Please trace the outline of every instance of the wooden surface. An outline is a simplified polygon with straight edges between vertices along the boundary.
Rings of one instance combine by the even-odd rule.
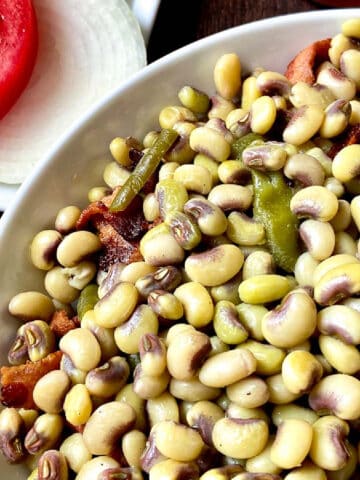
[[[261,19],[279,15],[327,8],[314,1],[306,0],[179,0],[162,0],[160,6],[154,28],[148,44],[148,61],[151,62],[164,55],[193,41],[228,28]],[[347,4],[360,7],[360,0],[347,0],[339,1],[331,0],[341,6]]]

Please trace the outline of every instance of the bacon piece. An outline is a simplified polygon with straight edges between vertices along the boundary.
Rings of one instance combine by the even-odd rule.
[[[320,40],[313,43],[298,53],[288,65],[285,75],[291,83],[302,81],[312,85],[315,81],[315,70],[318,65],[328,59],[328,51],[330,47],[331,38]]]
[[[104,249],[99,256],[99,267],[102,269],[107,270],[109,266],[117,262],[121,262],[127,264],[134,262],[143,260],[142,256],[139,249],[139,242],[135,241],[130,242],[124,239],[124,237],[117,232],[112,225],[103,223],[99,228],[99,237]]]
[[[333,144],[328,153],[329,158],[334,158],[339,151],[346,146],[354,144],[360,144],[360,124],[357,124],[347,128],[344,133],[334,139],[332,139],[334,143]]]
[[[62,351],[51,353],[41,360],[34,362],[27,361],[25,364],[10,367],[4,366],[0,368],[0,379],[1,383],[0,400],[3,405],[10,407],[32,409],[37,408],[33,398],[33,389],[38,380],[47,373],[60,367],[60,362],[62,355]]]
[[[72,317],[74,318],[69,318],[65,310],[61,310],[54,313],[50,322],[50,327],[52,331],[53,331],[57,338],[61,338],[63,336],[69,331],[80,326],[80,323],[77,316]]]
[[[127,209],[122,212],[110,212],[108,208],[117,192],[116,188],[112,194],[106,197],[100,202],[91,203],[82,213],[77,223],[77,229],[89,228],[89,225],[96,229],[103,247],[99,255],[99,267],[103,269],[107,270],[109,266],[117,262],[127,263],[143,260],[139,250],[139,240],[148,229],[151,228],[151,224],[145,220],[142,207],[142,200],[140,196],[135,197]]]
[[[84,229],[91,225],[97,229],[104,224],[109,224],[114,227],[114,229],[128,241],[138,240],[149,228],[149,224],[145,219],[143,214],[141,197],[137,196],[131,203],[127,209],[121,212],[110,212],[108,207],[111,203],[113,197],[116,192],[114,192],[111,196],[103,198],[103,201],[91,203],[88,207],[84,209],[77,223],[77,229]]]

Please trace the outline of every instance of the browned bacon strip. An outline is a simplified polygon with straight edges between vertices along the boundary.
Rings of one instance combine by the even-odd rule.
[[[328,59],[328,50],[330,46],[331,38],[320,40],[310,45],[298,53],[288,65],[285,75],[291,83],[295,83],[301,81],[311,84],[315,82],[315,69],[319,64]]]

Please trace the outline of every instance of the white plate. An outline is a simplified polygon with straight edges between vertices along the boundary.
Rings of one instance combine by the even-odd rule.
[[[145,42],[147,44],[155,20],[160,1],[161,0],[126,0],[138,20]],[[20,186],[19,184],[8,184],[0,182],[0,211],[4,211],[9,206]]]

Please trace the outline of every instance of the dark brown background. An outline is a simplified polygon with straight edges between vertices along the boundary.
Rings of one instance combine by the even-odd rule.
[[[331,8],[320,5],[320,3],[336,4],[340,7],[351,6],[360,7],[360,0],[319,0],[319,3],[309,0],[162,0],[152,34],[149,40],[148,49],[148,61],[151,62],[164,55],[191,42],[228,28],[261,19],[284,14]]]

